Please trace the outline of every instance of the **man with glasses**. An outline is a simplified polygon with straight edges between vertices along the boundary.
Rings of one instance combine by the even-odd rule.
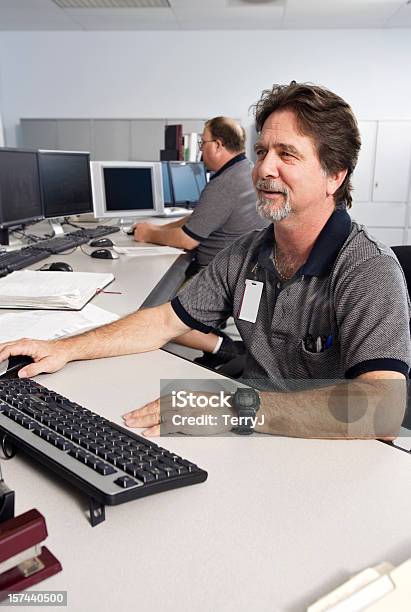
[[[267,225],[258,214],[256,208],[256,197],[251,176],[252,167],[245,154],[245,133],[243,127],[233,119],[226,117],[216,117],[206,122],[199,145],[206,168],[214,173],[201,195],[198,204],[192,214],[174,222],[164,225],[156,225],[148,223],[137,223],[134,228],[134,240],[142,242],[146,242],[194,250],[195,258],[193,265],[190,269],[190,275],[207,266],[217,253],[243,235],[255,229],[262,229]]]
[[[194,259],[187,272],[187,278],[191,277],[204,268],[213,260],[216,254],[242,236],[252,230],[265,228],[268,223],[259,216],[256,207],[256,196],[252,181],[252,165],[245,155],[245,129],[234,119],[220,116],[209,120],[205,124],[202,136],[198,143],[206,168],[215,173],[201,194],[199,202],[191,215],[165,225],[156,225],[145,222],[134,225],[134,240],[141,242],[146,242],[176,247],[194,251]],[[215,333],[205,334],[198,331],[193,331],[173,341],[178,344],[203,351],[204,355],[194,360],[199,364],[214,368],[244,352],[242,342],[233,342],[229,337]]]

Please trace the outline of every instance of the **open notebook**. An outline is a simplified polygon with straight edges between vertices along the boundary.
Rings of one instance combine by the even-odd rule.
[[[112,273],[73,272],[57,272],[25,270],[14,272],[0,280],[0,308],[24,308],[47,309],[79,310],[102,289],[115,279]]]

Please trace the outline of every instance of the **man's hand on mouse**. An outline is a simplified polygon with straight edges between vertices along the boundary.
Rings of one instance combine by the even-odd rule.
[[[149,232],[155,231],[158,226],[145,222],[140,223],[136,223],[134,226],[134,240],[140,242],[150,242],[149,236]]]
[[[20,378],[37,376],[36,375],[42,373],[52,373],[57,371],[64,367],[72,358],[68,345],[62,341],[45,341],[23,338],[13,342],[0,344],[0,362],[12,356],[20,355],[29,356],[33,359],[34,363],[28,365],[19,370],[18,375]]]

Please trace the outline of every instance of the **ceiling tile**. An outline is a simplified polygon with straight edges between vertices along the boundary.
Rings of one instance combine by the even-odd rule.
[[[162,8],[142,9],[71,9],[68,11],[73,20],[86,30],[123,30],[178,29],[178,24],[175,17],[170,9]]]
[[[163,7],[170,8],[168,0],[51,0],[59,7],[65,9],[78,8],[82,9],[111,8],[144,8]]]
[[[257,10],[253,7],[226,7],[214,12],[204,8],[198,9],[173,9],[176,17],[182,29],[258,29],[277,28],[281,26],[283,15],[283,7],[261,7]]]
[[[1,5],[0,10],[0,30],[73,30],[78,29],[77,24],[72,21],[62,10],[56,8],[55,10],[34,8],[5,8]]]
[[[285,7],[253,4],[241,6],[233,6],[233,0],[169,0],[171,8],[101,9],[61,9],[51,0],[0,0],[0,30],[152,30],[239,30],[263,30],[283,28],[288,29],[303,29],[411,27],[411,5],[405,5],[405,0],[285,0]]]
[[[2,10],[7,8],[24,9],[29,9],[33,10],[44,9],[44,10],[49,9],[54,12],[59,10],[54,4],[51,0],[0,0],[0,15]]]
[[[285,12],[283,24],[285,28],[343,28],[375,28],[384,27],[390,17],[397,11],[403,0],[367,0],[341,0],[331,3],[326,3],[321,0],[309,0],[302,5],[296,0],[288,0]]]
[[[206,5],[208,10],[216,8],[224,9],[227,5],[227,0],[169,0],[172,9],[205,9]]]

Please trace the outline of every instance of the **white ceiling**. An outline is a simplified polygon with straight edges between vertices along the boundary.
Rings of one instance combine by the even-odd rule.
[[[0,31],[67,30],[105,31],[132,30],[252,30],[295,29],[388,28],[411,28],[411,0],[168,0],[162,1],[148,0],[0,0]],[[78,6],[83,4],[89,7],[95,4],[96,8],[61,8],[70,5]],[[146,8],[151,5],[168,3],[169,7],[161,6]],[[143,8],[129,8],[140,3]],[[123,7],[112,8],[116,3]],[[111,8],[99,8],[104,5]]]

